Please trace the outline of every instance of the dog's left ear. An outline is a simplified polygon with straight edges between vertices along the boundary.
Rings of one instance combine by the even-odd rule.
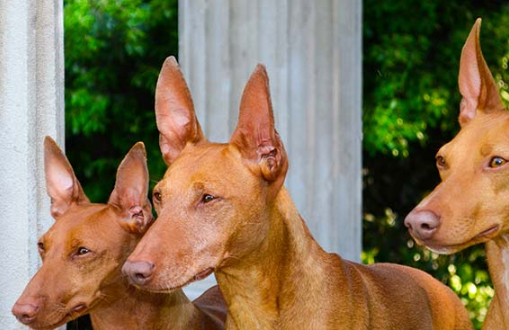
[[[275,128],[273,111],[270,97],[268,76],[265,67],[259,64],[255,69],[247,83],[241,99],[239,119],[237,126],[230,140],[231,143],[237,146],[245,159],[252,162],[258,163],[263,178],[273,185],[276,192],[281,186],[285,177],[288,165],[286,153],[280,137]]]
[[[117,173],[115,187],[110,196],[108,203],[115,206],[122,213],[123,223],[129,231],[140,233],[144,233],[153,219],[151,211],[152,207],[150,202],[147,197],[148,191],[148,184],[149,178],[146,159],[146,152],[143,142],[138,142],[132,147],[119,166]]]
[[[504,107],[501,101],[498,88],[483,56],[480,44],[480,36],[481,20],[479,17],[472,28],[463,48],[461,56],[459,76],[458,80],[460,92],[463,97],[460,107],[459,121],[462,126],[467,123],[475,116],[477,111],[489,112],[494,111],[503,110]]]
[[[51,213],[54,218],[57,219],[66,212],[74,204],[85,204],[90,202],[85,194],[78,180],[75,175],[72,167],[67,158],[62,151],[51,137],[46,136],[44,143],[44,163],[47,192],[51,199]]]
[[[172,56],[167,58],[164,62],[157,81],[155,103],[156,124],[160,134],[160,148],[165,162],[168,166],[176,159],[184,148],[189,144],[197,144],[206,140],[196,117],[192,98],[186,82],[175,58]]]

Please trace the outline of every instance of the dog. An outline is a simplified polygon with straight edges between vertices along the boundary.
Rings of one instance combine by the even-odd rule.
[[[509,114],[502,103],[497,86],[482,54],[479,37],[481,24],[481,19],[477,19],[467,39],[462,51],[459,75],[459,87],[462,98],[460,108],[459,121],[461,128],[458,134],[437,152],[436,162],[442,182],[406,216],[405,223],[414,239],[419,243],[438,253],[451,254],[476,244],[485,243],[490,274],[495,288],[495,295],[488,310],[483,329],[509,329],[509,212],[506,201],[509,197],[509,166],[506,166],[509,159]]]
[[[168,58],[163,65],[156,88],[156,118],[160,136],[160,146],[165,162],[170,165],[162,180],[154,188],[153,199],[159,218],[126,261],[123,270],[133,284],[148,291],[161,292],[182,287],[214,272],[228,307],[226,329],[391,329],[471,329],[472,325],[465,309],[456,295],[447,287],[424,272],[396,264],[382,264],[367,266],[344,260],[337,255],[326,253],[314,240],[283,185],[289,163],[283,144],[275,128],[267,75],[264,65],[258,65],[248,81],[242,97],[238,124],[229,142],[225,144],[211,143],[206,140],[197,121],[190,93],[175,58]]]

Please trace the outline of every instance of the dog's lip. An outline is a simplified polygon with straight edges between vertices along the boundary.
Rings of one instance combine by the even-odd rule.
[[[65,324],[69,321],[71,320],[70,313],[66,313],[59,321],[52,323],[46,323],[48,324],[43,323],[39,323],[35,322],[30,324],[30,327],[35,329],[48,330],[54,329]]]
[[[183,284],[176,287],[169,289],[172,290],[173,290],[181,288],[186,286],[196,281],[198,281],[205,278],[209,275],[214,271],[214,268],[213,267],[209,267],[204,270],[199,272],[195,275],[189,280]]]
[[[86,303],[81,302],[77,304],[67,312],[63,314],[61,319],[55,322],[49,323],[38,322],[36,317],[30,324],[30,327],[32,327],[43,330],[47,330],[54,329],[60,326],[65,324],[71,320],[76,318],[82,315],[84,315],[88,308]]]
[[[87,310],[87,305],[88,304],[84,303],[77,304],[66,313],[63,316],[60,320],[52,323],[39,323],[36,318],[30,322],[30,326],[39,329],[44,330],[48,329],[53,329],[60,326],[77,317],[84,313],[83,312]]]
[[[209,267],[204,270],[200,272],[193,277],[189,283],[201,280],[205,278],[211,274],[214,270],[214,268],[213,267]]]
[[[477,239],[487,237],[485,236],[489,236],[494,233],[497,232],[500,226],[498,225],[494,225],[476,235],[473,239]]]
[[[79,313],[85,311],[87,308],[87,304],[85,303],[78,303],[72,308],[69,314],[75,313]]]
[[[449,254],[454,253],[477,243],[481,240],[488,238],[499,231],[500,225],[494,225],[479,233],[463,243],[457,244],[445,245],[441,245],[433,244],[432,240],[417,240],[418,243],[424,245],[428,248],[434,252],[441,254]]]
[[[203,279],[210,275],[214,271],[214,267],[209,267],[199,272],[196,275],[192,276],[189,280],[182,284],[171,287],[165,288],[157,288],[143,287],[143,291],[144,290],[152,292],[157,293],[165,292],[165,293],[180,289],[196,281],[202,280]]]

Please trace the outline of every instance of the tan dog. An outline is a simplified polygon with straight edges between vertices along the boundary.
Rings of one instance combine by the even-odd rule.
[[[416,241],[439,253],[453,253],[475,244],[487,242],[486,246],[489,268],[495,289],[495,296],[490,306],[484,326],[485,329],[509,329],[509,167],[507,163],[509,159],[509,112],[505,110],[500,98],[497,86],[483,57],[479,40],[481,19],[478,19],[472,29],[462,51],[459,76],[459,86],[462,98],[459,120],[462,129],[453,140],[441,148],[437,154],[437,165],[442,181],[429,196],[424,199],[406,218],[405,223]]]
[[[156,114],[163,156],[169,167],[163,179],[154,189],[155,207],[160,217],[130,256],[123,269],[133,283],[144,289],[159,292],[179,288],[214,271],[228,306],[227,329],[289,329],[385,329],[390,330],[415,329],[471,329],[471,323],[460,301],[451,290],[430,276],[418,270],[393,264],[367,266],[343,260],[338,255],[326,253],[311,236],[283,184],[287,169],[287,159],[283,145],[275,129],[266,71],[261,64],[256,68],[245,88],[242,98],[238,125],[228,144],[209,143],[204,137],[195,116],[192,99],[175,59],[169,57],[164,64],[158,81],[156,95]]]
[[[119,167],[115,187],[107,204],[92,204],[85,195],[67,159],[52,139],[48,137],[45,141],[45,169],[48,193],[52,200],[51,210],[56,222],[39,241],[39,250],[43,259],[43,265],[30,282],[12,309],[19,321],[35,329],[53,329],[81,315],[89,313],[95,330],[110,330],[223,329],[226,312],[223,299],[217,287],[210,289],[192,304],[180,289],[166,295],[139,291],[131,286],[121,274],[121,266],[152,221],[151,205],[147,198],[148,186],[148,175],[144,145],[140,142],[132,148]]]

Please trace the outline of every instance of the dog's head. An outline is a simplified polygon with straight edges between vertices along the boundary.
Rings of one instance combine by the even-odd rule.
[[[287,159],[283,145],[275,128],[266,70],[262,65],[258,65],[247,83],[241,100],[239,122],[228,144],[209,143],[204,137],[196,118],[191,97],[185,81],[174,58],[168,58],[163,65],[157,85],[156,96],[156,112],[157,124],[160,134],[160,147],[164,158],[169,167],[163,178],[153,190],[154,205],[158,215],[158,220],[130,256],[123,268],[133,283],[149,290],[160,291],[177,288],[204,277],[228,263],[240,260],[248,253],[258,248],[266,236],[269,226],[268,212],[283,183],[287,169]]]
[[[107,204],[94,204],[90,203],[65,156],[52,139],[48,137],[45,141],[45,169],[47,190],[52,201],[51,212],[56,221],[50,229],[39,239],[38,248],[44,264],[34,276],[14,306],[12,311],[19,321],[35,329],[52,329],[88,312],[104,300],[112,299],[104,289],[119,281],[121,275],[120,268],[152,220],[151,205],[147,198],[148,188],[148,174],[146,166],[145,151],[143,144],[139,143],[132,148],[119,167],[115,187]]]
[[[436,161],[442,182],[405,218],[405,224],[416,241],[439,253],[453,253],[475,244],[485,242],[496,237],[509,229],[509,165],[509,113],[505,109],[500,98],[498,88],[482,55],[479,38],[481,22],[479,18],[474,25],[463,48],[460,65],[459,78],[459,87],[462,97],[459,119],[461,129],[457,136],[438,151]]]

